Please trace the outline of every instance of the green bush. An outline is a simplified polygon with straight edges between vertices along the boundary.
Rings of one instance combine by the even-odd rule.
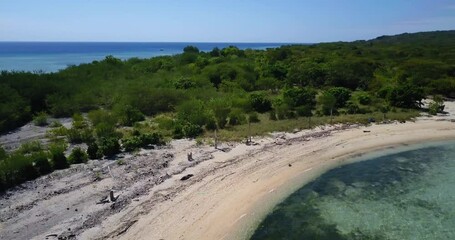
[[[52,167],[48,159],[48,155],[46,153],[42,152],[38,152],[36,153],[35,153],[30,156],[33,161],[33,164],[37,171],[40,175],[44,175],[49,173],[53,171]]]
[[[349,89],[342,87],[333,87],[328,90],[328,92],[329,94],[335,97],[336,101],[335,103],[335,107],[344,107],[346,103],[350,98],[351,96],[351,92]]]
[[[49,125],[49,127],[53,128],[57,128],[62,127],[62,124],[57,120],[52,121]]]
[[[433,100],[429,105],[429,113],[433,115],[437,115],[437,113],[443,112],[443,111],[445,107],[443,99],[443,97],[439,95],[436,95],[433,99]]]
[[[117,139],[121,137],[121,134],[117,132],[115,126],[108,123],[104,123],[104,122],[95,126],[95,134],[98,139],[105,138],[117,138]]]
[[[176,139],[180,139],[184,138],[183,128],[183,124],[179,123],[177,123],[174,125],[173,134],[173,138]]]
[[[0,146],[0,161],[5,159],[9,156],[8,155],[4,148]]]
[[[360,107],[355,103],[351,101],[349,101],[346,103],[347,113],[352,114],[356,114],[360,113]]]
[[[48,116],[45,112],[41,112],[37,114],[36,114],[33,119],[33,123],[37,126],[44,126],[48,125]]]
[[[357,94],[357,99],[359,103],[363,105],[367,105],[371,103],[372,100],[370,95],[369,94],[365,92],[362,92]]]
[[[159,133],[155,132],[151,133],[145,133],[141,135],[140,136],[141,141],[143,145],[143,146],[152,145],[164,145],[165,143],[163,136]]]
[[[97,109],[99,110],[94,110],[90,111],[87,115],[92,124],[92,126],[96,126],[101,123],[107,123],[110,125],[115,125],[117,122],[117,117],[109,111],[101,109]]]
[[[103,155],[102,154],[99,150],[98,144],[96,142],[92,142],[88,144],[87,153],[89,158],[92,159],[97,159],[102,158]]]
[[[316,97],[316,91],[312,89],[308,88],[293,87],[291,88],[284,89],[282,94],[284,103],[286,103],[289,107],[293,108],[304,105],[314,106],[316,103],[315,95]]]
[[[270,110],[271,110],[272,104],[270,100],[271,99],[268,99],[265,93],[261,92],[256,92],[258,93],[252,93],[249,98],[250,103],[253,109],[258,112],[260,113],[264,113]]]
[[[130,105],[121,105],[117,107],[116,108],[116,115],[118,116],[119,122],[121,125],[126,126],[131,126],[135,123],[141,121],[143,121],[145,118],[142,112],[135,108]]]
[[[80,130],[75,128],[71,128],[66,131],[66,134],[69,142],[73,144],[78,144],[83,142],[83,139],[82,134]]]
[[[303,106],[297,107],[296,110],[298,116],[305,117],[309,117],[313,116],[312,110],[313,110],[311,106],[305,105]]]
[[[203,133],[203,129],[198,125],[190,123],[184,124],[182,130],[185,137],[190,138],[194,138],[202,134]]]
[[[33,161],[31,157],[18,152],[15,152],[0,162],[0,191],[6,190],[8,188],[22,183],[29,180],[32,180],[38,177],[39,175],[36,169],[33,165]]]
[[[235,108],[230,112],[229,117],[229,125],[233,126],[236,125],[242,124],[246,122],[246,119],[245,115],[242,110]]]
[[[88,159],[87,153],[82,149],[79,147],[77,147],[73,149],[68,159],[71,164],[73,164],[86,163]]]
[[[79,129],[83,129],[87,127],[88,127],[88,125],[84,118],[81,114],[77,113],[72,116],[73,121],[72,122],[72,128]]]
[[[276,112],[273,110],[269,112],[269,119],[273,121],[276,121],[277,119]]]
[[[248,116],[248,121],[251,123],[256,123],[260,122],[259,116],[258,113],[254,112],[251,112]]]
[[[66,157],[64,153],[66,149],[66,145],[62,144],[54,144],[49,147],[49,149],[54,170],[55,169],[64,169],[69,167],[69,165]]]
[[[155,133],[147,133],[122,139],[122,145],[124,149],[128,152],[136,150],[142,147],[146,147],[150,145],[163,145],[166,143],[165,142],[162,135],[158,133],[154,132]]]
[[[122,139],[122,145],[125,151],[128,152],[134,151],[138,149],[143,146],[143,143],[140,137],[138,136],[133,136],[128,138]]]
[[[104,138],[100,138],[99,141],[98,145],[100,154],[107,157],[111,157],[120,152],[120,146],[118,138],[114,137],[110,137],[108,138],[102,137]]]
[[[17,151],[18,153],[23,154],[29,154],[35,152],[39,152],[43,150],[43,145],[42,147],[41,142],[37,141],[33,141],[29,142],[23,143]]]
[[[288,119],[292,119],[297,118],[297,114],[293,111],[288,111],[285,113],[285,117]]]
[[[199,100],[190,100],[192,101],[187,101],[180,105],[177,109],[177,119],[178,119],[183,122],[186,122],[197,125],[201,127],[207,124],[207,123],[211,117],[211,116],[207,110],[205,105],[203,101]]]
[[[217,126],[221,129],[223,129],[227,123],[227,119],[230,111],[231,106],[230,102],[225,99],[213,99],[209,102],[209,106],[213,113]]]

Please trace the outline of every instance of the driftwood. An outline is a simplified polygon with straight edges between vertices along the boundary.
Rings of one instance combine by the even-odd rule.
[[[179,180],[183,181],[187,180],[195,175],[192,174],[189,174],[184,176]]]
[[[115,197],[114,194],[115,193],[111,190],[109,194],[109,196],[107,196],[102,199],[95,204],[102,204],[115,202],[118,199],[119,195]]]

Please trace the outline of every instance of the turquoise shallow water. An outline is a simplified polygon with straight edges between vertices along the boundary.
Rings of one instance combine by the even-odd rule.
[[[455,239],[455,142],[452,141],[383,156],[341,167],[330,171],[300,189],[276,207],[258,227],[251,239],[382,239],[411,239],[415,240],[426,239]]]
[[[77,65],[83,63],[89,63],[95,60],[102,60],[108,55],[112,55],[123,60],[135,57],[142,58],[148,58],[157,56],[172,55],[182,53],[185,46],[192,45],[197,47],[202,51],[211,51],[214,47],[223,48],[233,45],[241,49],[262,49],[279,47],[285,43],[210,43],[192,42],[194,43],[174,42],[163,43],[157,42],[89,42],[0,42],[0,71],[34,71],[55,72],[65,68],[70,65]]]

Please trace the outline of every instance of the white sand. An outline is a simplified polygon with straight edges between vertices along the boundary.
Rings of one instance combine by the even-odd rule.
[[[188,171],[196,175],[185,189],[168,201],[156,203],[145,216],[139,218],[138,222],[122,235],[123,239],[244,239],[252,233],[259,223],[272,208],[290,194],[325,171],[355,160],[354,156],[364,153],[410,144],[438,140],[455,139],[455,123],[447,120],[453,119],[453,114],[449,116],[433,117],[403,124],[376,125],[332,132],[330,137],[301,138],[309,132],[301,132],[297,134],[286,134],[287,141],[282,145],[272,144],[276,139],[263,139],[260,146],[251,147],[240,145],[228,153],[217,153],[211,162]],[[447,103],[449,109],[454,109],[455,104]]]
[[[244,239],[249,236],[259,223],[274,206],[303,185],[329,169],[358,160],[354,157],[368,152],[428,141],[455,139],[455,111],[448,116],[424,117],[414,122],[372,125],[368,127],[358,126],[334,126],[304,131],[293,134],[276,133],[271,137],[253,139],[259,145],[232,144],[230,152],[222,152],[208,146],[197,147],[194,141],[182,140],[174,141],[169,149],[143,151],[139,156],[125,156],[125,165],[119,166],[111,161],[94,161],[86,166],[76,166],[36,180],[24,189],[9,192],[7,198],[0,199],[0,238],[11,239],[42,239],[51,234],[50,239],[55,239],[58,235],[73,234],[79,239],[111,238],[116,239]],[[96,205],[96,201],[107,193],[110,188],[121,194],[118,205]],[[169,162],[169,166],[151,171],[153,164],[160,166],[165,162]],[[102,172],[102,181],[93,181],[96,172]],[[186,154],[191,151],[196,162],[188,162]],[[189,180],[180,181],[181,176],[194,174]],[[447,103],[447,109],[455,109],[455,103]],[[111,167],[114,179],[107,170],[107,166]]]

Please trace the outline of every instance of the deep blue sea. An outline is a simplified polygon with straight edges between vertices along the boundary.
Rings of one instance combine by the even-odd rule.
[[[185,46],[192,45],[197,47],[202,51],[211,51],[214,47],[223,48],[232,45],[236,46],[241,49],[262,49],[278,47],[286,44],[282,43],[160,43],[150,42],[146,43],[118,42],[0,42],[0,71],[4,70],[11,71],[35,71],[54,72],[65,68],[69,65],[77,65],[83,63],[89,63],[95,60],[102,60],[108,55],[112,55],[123,60],[134,57],[143,58],[148,58],[156,56],[171,55],[182,53]]]

